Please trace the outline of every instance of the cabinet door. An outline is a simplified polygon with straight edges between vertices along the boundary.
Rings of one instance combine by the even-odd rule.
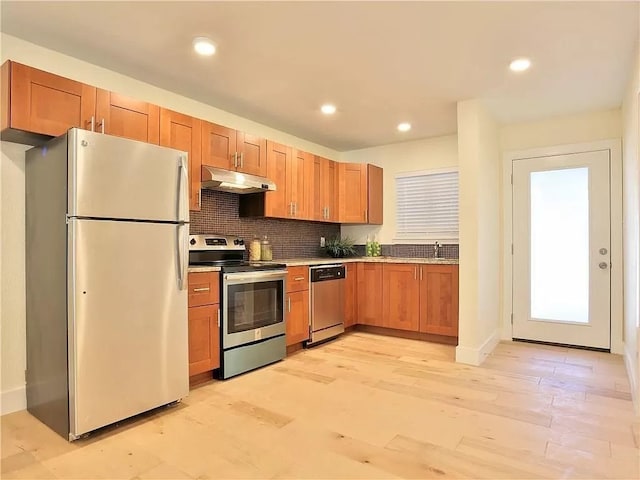
[[[383,225],[383,168],[368,164],[367,167],[367,179],[368,183],[367,190],[367,222],[370,224]]]
[[[339,163],[338,168],[339,190],[338,201],[339,215],[338,215],[340,223],[367,223],[367,164]]]
[[[293,207],[292,202],[288,200],[287,189],[287,164],[291,162],[292,151],[290,147],[270,141],[267,141],[267,177],[276,184],[276,191],[265,192],[265,202],[264,215],[268,217],[273,217],[288,218],[293,216]]]
[[[422,265],[421,269],[420,296],[420,332],[457,337],[458,333],[458,265]]]
[[[332,222],[338,222],[338,173],[337,162],[323,158],[322,171],[322,179],[324,203],[327,209],[326,220]]]
[[[292,153],[291,160],[288,165],[287,174],[287,190],[289,201],[293,203],[293,217],[299,219],[313,219],[313,179],[314,159],[312,154],[294,149]]]
[[[345,266],[346,270],[345,281],[345,299],[344,322],[345,328],[355,325],[357,322],[357,263],[346,263]]]
[[[8,100],[3,97],[4,124],[2,128],[9,126],[14,129],[46,135],[55,136],[63,134],[70,128],[77,127],[91,129],[91,118],[95,115],[96,95],[96,88],[91,86],[17,63],[11,61],[6,68],[9,74],[8,79],[10,86],[10,107],[4,103]],[[3,78],[3,90],[6,86],[7,79]],[[4,110],[8,107],[9,111]]]
[[[377,326],[383,326],[382,306],[383,266],[381,263],[369,263],[364,262],[358,263],[357,272],[357,310],[358,316],[357,323],[366,325]]]
[[[418,332],[419,328],[419,302],[420,298],[419,277],[419,266],[410,264],[383,264],[383,327]]]
[[[188,152],[189,163],[190,193],[190,210],[200,210],[201,168],[201,120],[162,108],[160,110],[160,145],[169,147]]]
[[[98,89],[96,104],[96,131],[102,131],[107,134],[159,145],[159,106],[100,89]]]
[[[235,169],[234,160],[236,152],[236,130],[204,121],[202,123],[202,164],[229,170]]]
[[[323,201],[322,169],[322,158],[318,156],[314,156],[312,171],[312,181],[313,185],[312,200],[312,219],[315,220],[326,221],[325,214],[326,210]]]
[[[236,146],[239,157],[239,164],[236,170],[244,173],[266,177],[267,175],[267,144],[266,139],[253,135],[247,134],[243,132],[237,132]]]
[[[209,305],[189,308],[188,312],[189,332],[188,336],[189,340],[189,375],[191,376],[212,370],[220,367],[220,349],[219,304]]]
[[[287,294],[286,315],[286,345],[289,346],[309,339],[309,291],[299,291]]]

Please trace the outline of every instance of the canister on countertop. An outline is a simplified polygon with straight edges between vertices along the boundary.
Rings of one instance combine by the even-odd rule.
[[[263,238],[261,246],[261,260],[264,261],[271,261],[272,259],[272,247],[266,235]]]
[[[254,235],[249,248],[249,261],[261,261],[261,243],[257,235]]]

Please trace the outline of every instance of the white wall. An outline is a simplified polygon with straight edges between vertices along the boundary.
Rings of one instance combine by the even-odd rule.
[[[341,235],[351,237],[358,243],[364,243],[368,234],[372,238],[375,233],[380,243],[393,243],[396,230],[396,205],[395,176],[399,173],[451,167],[455,167],[458,163],[458,147],[456,135],[445,136],[345,152],[341,155],[342,161],[358,163],[369,163],[377,165],[384,169],[383,178],[383,226],[342,226]]]
[[[639,357],[640,345],[640,265],[640,148],[639,133],[640,125],[639,112],[640,90],[640,46],[635,55],[635,65],[632,76],[627,87],[622,109],[623,133],[623,238],[624,260],[624,327],[625,361],[632,386],[636,411],[640,414],[640,361]]]
[[[2,414],[21,409],[25,407],[24,375],[26,356],[25,321],[25,269],[24,265],[25,245],[24,153],[28,147],[2,142],[2,213],[1,276],[0,317],[2,379],[0,383],[2,391],[0,410]],[[1,61],[12,60],[93,85],[156,104],[190,115],[258,135],[333,159],[340,159],[339,152],[237,116],[224,111],[88,63],[21,40],[1,33]]]
[[[598,111],[566,116],[556,117],[539,121],[506,125],[502,126],[500,133],[500,144],[503,151],[520,150],[558,145],[583,143],[616,138],[620,138],[622,123],[620,109],[610,109],[612,110]]]
[[[499,141],[499,127],[479,100],[458,102],[458,144],[460,183],[460,211],[459,216],[460,232],[459,311],[459,343],[456,349],[456,361],[477,365],[481,363],[500,340],[501,273],[501,202],[500,198],[501,156]]]

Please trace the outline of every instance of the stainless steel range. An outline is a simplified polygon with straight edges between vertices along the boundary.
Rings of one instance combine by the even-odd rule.
[[[286,265],[271,263],[252,263],[244,261],[245,245],[241,238],[219,235],[191,235],[189,241],[189,265],[209,265],[221,267],[221,362],[220,377],[224,379],[283,359],[286,355],[285,324],[284,316]]]

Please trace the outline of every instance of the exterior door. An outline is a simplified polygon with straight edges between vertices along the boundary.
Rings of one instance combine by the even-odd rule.
[[[606,349],[610,348],[610,155],[608,150],[516,160],[513,165],[513,338]]]

